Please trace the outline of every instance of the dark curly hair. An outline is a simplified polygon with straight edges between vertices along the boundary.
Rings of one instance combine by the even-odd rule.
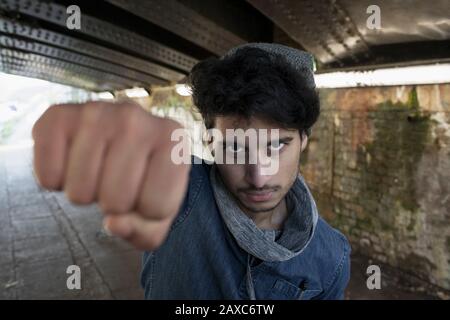
[[[282,55],[269,53],[259,48],[240,48],[232,55],[221,58],[210,58],[202,61],[194,66],[188,78],[188,84],[191,88],[193,101],[200,112],[208,129],[214,127],[214,120],[216,116],[238,115],[248,119],[253,116],[274,121],[286,129],[298,129],[300,133],[304,132],[309,135],[310,129],[317,120],[320,113],[320,104],[317,91],[309,85],[301,72],[295,70]]]

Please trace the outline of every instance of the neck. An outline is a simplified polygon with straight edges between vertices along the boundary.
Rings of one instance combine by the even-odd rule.
[[[272,209],[267,211],[257,212],[251,211],[246,208],[240,208],[249,218],[251,218],[258,228],[262,229],[271,230],[278,230],[282,229],[283,224],[286,219],[288,214],[287,210],[286,201],[284,197],[276,207]]]

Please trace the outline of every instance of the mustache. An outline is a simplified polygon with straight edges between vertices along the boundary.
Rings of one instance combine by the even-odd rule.
[[[242,188],[238,188],[238,192],[251,193],[260,193],[265,192],[276,191],[280,189],[280,186],[265,186],[260,188],[250,187]]]

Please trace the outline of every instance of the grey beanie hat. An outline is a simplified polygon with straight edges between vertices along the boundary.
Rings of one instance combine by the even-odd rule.
[[[228,57],[232,55],[240,49],[245,48],[258,48],[263,50],[269,53],[283,56],[287,61],[294,69],[302,74],[307,80],[307,84],[309,84],[311,88],[315,88],[314,73],[314,66],[313,57],[310,53],[290,47],[284,45],[273,43],[248,43],[233,48],[228,51],[222,58]]]
[[[233,48],[228,51],[222,58],[226,58],[231,56],[236,53],[239,49],[246,48],[258,48],[263,50],[271,54],[283,56],[290,65],[303,76],[306,80],[307,85],[311,88],[315,89],[316,85],[314,79],[314,61],[313,57],[310,53],[290,47],[284,45],[273,43],[248,43]],[[311,128],[306,130],[306,134],[309,136],[311,133]]]

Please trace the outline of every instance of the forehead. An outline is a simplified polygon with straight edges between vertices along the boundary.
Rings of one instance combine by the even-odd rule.
[[[269,121],[265,119],[254,117],[247,119],[243,117],[235,116],[220,116],[215,118],[215,127],[224,133],[228,129],[241,129],[246,130],[251,128],[256,130],[261,129],[271,130],[272,129],[278,129],[280,136],[291,135],[295,134],[298,130],[292,129],[289,130],[281,127],[273,121]]]

